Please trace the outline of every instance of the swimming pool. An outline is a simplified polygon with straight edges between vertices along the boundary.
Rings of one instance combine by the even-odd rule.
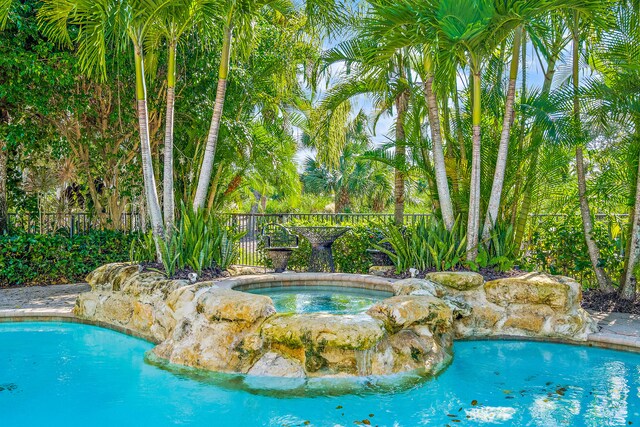
[[[391,292],[380,291],[340,286],[331,286],[322,285],[318,286],[280,286],[255,289],[246,292],[269,296],[272,300],[277,311],[281,313],[293,312],[300,313],[323,312],[337,314],[354,314],[364,312],[378,301],[394,296]]]
[[[294,397],[278,398],[271,394],[257,394],[238,389],[234,383],[215,385],[175,374],[144,363],[144,353],[154,345],[110,330],[87,325],[56,323],[0,323],[0,426],[58,426],[89,425],[96,426],[155,425],[240,426],[337,426],[372,425],[402,427],[434,425],[605,426],[640,424],[640,355],[616,351],[555,344],[509,341],[491,341],[459,342],[454,345],[454,363],[438,377],[401,391],[379,393],[363,388],[362,393],[337,396]]]

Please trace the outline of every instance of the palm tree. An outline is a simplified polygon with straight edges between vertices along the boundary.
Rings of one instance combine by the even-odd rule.
[[[234,28],[243,28],[239,33],[245,36],[251,35],[251,23],[255,16],[268,7],[272,8],[280,12],[288,13],[292,8],[292,4],[287,0],[230,0],[225,3],[225,8],[222,13],[223,29],[222,45],[218,75],[218,83],[212,117],[207,138],[195,196],[193,202],[193,209],[199,209],[205,207],[211,179],[226,92],[232,46]],[[343,19],[340,10],[343,6],[334,0],[307,0],[304,5],[308,22],[317,29],[321,27],[331,27]]]
[[[367,132],[367,118],[361,110],[354,118],[347,117],[342,126],[346,131],[346,141],[336,162],[326,163],[321,159],[325,156],[320,156],[316,159],[310,158],[306,159],[304,171],[301,178],[305,190],[311,194],[334,195],[335,212],[350,212],[358,205],[367,205],[377,211],[384,206],[392,191],[389,178],[389,169],[384,165],[378,162],[372,163],[365,155],[373,149],[373,145]]]
[[[371,36],[367,29],[369,22],[365,20],[354,37],[339,44],[323,54],[323,70],[336,63],[344,63],[349,71],[343,75],[340,81],[330,89],[321,106],[323,110],[335,113],[342,104],[357,96],[366,95],[372,98],[378,111],[378,115],[395,110],[394,132],[395,136],[394,177],[394,219],[397,225],[402,225],[404,216],[407,146],[405,124],[406,116],[411,100],[412,71],[410,65],[411,59],[407,48],[394,50],[384,61],[378,57],[379,46],[385,42]]]
[[[523,32],[522,24],[515,30],[512,45],[512,55],[509,75],[509,79],[501,134],[494,177],[483,228],[483,239],[488,239],[498,218],[502,190],[504,183],[508,152],[511,126],[513,121],[514,106],[515,102],[516,82],[518,75],[519,57]]]
[[[166,40],[167,52],[166,103],[164,146],[163,191],[163,209],[165,230],[171,230],[175,219],[174,168],[173,143],[174,139],[174,117],[176,74],[176,61],[177,49],[182,37],[196,25],[205,33],[209,33],[213,31],[210,27],[214,18],[220,14],[219,10],[221,6],[219,1],[211,0],[172,0],[161,5],[154,15],[149,36],[151,45],[158,45],[162,40]]]
[[[147,104],[147,92],[145,78],[144,45],[153,19],[162,2],[150,0],[44,0],[38,16],[43,21],[45,34],[58,43],[69,45],[76,43],[81,71],[90,76],[105,81],[107,72],[105,56],[110,49],[120,49],[125,47],[127,38],[133,49],[135,69],[135,91],[139,130],[145,198],[153,232],[156,239],[156,248],[160,259],[159,241],[164,235],[163,219],[158,197],[152,159],[149,134],[149,122]],[[73,33],[68,30],[70,26],[78,27],[78,31]]]
[[[433,54],[429,51],[425,49],[424,56],[424,70],[425,74],[424,83],[424,91],[428,109],[428,118],[432,141],[432,146],[435,177],[438,195],[438,199],[444,224],[447,230],[451,230],[455,222],[455,215],[453,209],[447,176],[440,122],[440,116],[436,94],[433,88],[434,75],[433,64]]]
[[[530,142],[527,152],[529,157],[522,183],[522,202],[518,205],[519,194],[515,194],[516,200],[514,204],[519,211],[514,223],[515,233],[515,247],[520,248],[531,209],[532,200],[538,179],[538,161],[543,140],[544,130],[543,121],[540,117],[548,118],[548,112],[544,109],[549,105],[548,101],[558,64],[562,54],[571,39],[566,34],[564,23],[560,18],[550,14],[538,24],[538,28],[544,28],[546,32],[539,37],[532,38],[532,45],[541,61],[541,66],[544,79],[541,89],[535,98],[531,97],[528,104],[535,108],[538,114],[532,125],[529,138]]]
[[[603,8],[602,2],[582,1],[563,1],[549,0],[533,2],[529,2],[518,0],[511,0],[507,2],[494,2],[495,16],[499,26],[510,28],[515,22],[519,24],[513,32],[512,49],[512,54],[502,127],[498,149],[498,153],[493,182],[483,229],[483,239],[488,239],[498,218],[507,162],[510,134],[514,111],[516,82],[518,74],[519,56],[524,27],[525,25],[537,41],[541,38],[537,31],[540,27],[539,18],[551,12],[556,14],[563,10],[571,8],[590,14],[596,13]]]
[[[572,65],[573,109],[572,114],[574,131],[576,135],[577,144],[575,149],[576,169],[579,197],[580,211],[583,224],[583,229],[589,256],[600,289],[605,292],[612,292],[613,288],[610,280],[600,263],[600,251],[593,236],[593,225],[590,208],[587,196],[586,177],[582,141],[583,137],[582,133],[581,120],[580,99],[579,94],[580,84],[579,79],[581,27],[585,22],[581,20],[581,16],[578,10],[574,10],[570,27],[572,38]]]
[[[605,129],[618,128],[627,135],[624,140],[630,152],[628,157],[635,160],[626,164],[629,174],[631,207],[629,218],[629,235],[625,256],[624,269],[620,282],[620,298],[632,301],[636,295],[636,276],[640,253],[640,173],[637,146],[640,139],[640,88],[638,84],[640,80],[640,53],[637,48],[640,44],[640,35],[637,30],[637,26],[640,21],[640,15],[637,2],[621,0],[615,10],[616,23],[612,29],[604,32],[594,49],[594,61],[601,76],[588,81],[584,93],[580,93],[582,99],[587,99],[588,117],[595,121],[594,126],[599,126]]]

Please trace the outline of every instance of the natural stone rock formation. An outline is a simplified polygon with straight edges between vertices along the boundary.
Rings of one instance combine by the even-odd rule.
[[[253,378],[252,383],[270,386],[270,382],[258,378],[276,376],[291,379],[278,387],[296,387],[307,377],[369,375],[385,375],[411,371],[433,376],[451,361],[452,339],[503,335],[559,338],[569,340],[584,340],[595,328],[595,323],[580,306],[580,285],[570,278],[534,273],[484,283],[480,274],[464,272],[430,272],[425,279],[412,278],[393,282],[359,276],[348,276],[364,285],[393,290],[394,296],[376,303],[367,312],[356,315],[343,315],[320,313],[278,314],[270,297],[232,290],[233,286],[247,286],[246,279],[191,284],[183,280],[168,280],[159,273],[141,271],[138,266],[127,264],[110,264],[93,271],[87,279],[93,291],[79,295],[75,309],[76,316],[125,328],[159,343],[152,351],[158,358],[180,365],[224,372],[247,373]],[[277,277],[280,284],[296,280],[294,272]]]
[[[157,342],[166,339],[175,326],[176,320],[166,303],[167,297],[174,291],[189,284],[185,280],[167,280],[161,273],[149,272],[141,273],[138,265],[122,264],[109,264],[99,268],[87,276],[87,281],[93,291],[80,294],[73,312],[79,317],[92,319],[128,329]]]
[[[571,279],[560,276],[553,276],[542,273],[529,273],[522,276],[491,281],[485,284],[485,292],[488,300],[501,306],[508,306],[515,303],[536,304],[546,305],[556,309],[569,309],[581,299],[581,293],[580,284]]]
[[[247,275],[251,275],[262,274],[269,272],[273,272],[273,269],[269,269],[264,267],[259,267],[236,265],[230,265],[225,271],[232,277]]]
[[[407,295],[414,294],[431,295],[437,297],[441,297],[448,294],[446,287],[434,282],[428,280],[413,278],[400,280],[392,284],[392,286],[396,295]]]
[[[416,324],[423,324],[431,326],[433,330],[445,332],[451,330],[452,318],[452,311],[442,300],[432,296],[420,295],[401,295],[389,298],[376,304],[368,310],[368,314],[375,318],[383,320],[387,329],[392,332],[397,332],[409,326]]]
[[[425,274],[425,279],[441,284],[447,287],[462,291],[474,289],[484,285],[484,280],[481,274],[473,272],[452,272],[445,271],[441,272],[434,272]]]
[[[294,378],[304,378],[306,375],[301,363],[294,359],[288,358],[274,352],[269,352],[264,354],[253,366],[248,373],[250,375],[258,376]]]
[[[369,274],[381,277],[384,277],[396,270],[394,266],[371,266],[369,269]]]
[[[596,331],[596,323],[580,306],[582,296],[580,284],[571,278],[535,272],[520,276],[499,279],[488,282],[481,287],[467,288],[452,286],[449,294],[461,299],[471,307],[471,312],[454,323],[456,337],[498,336],[502,335],[519,336],[547,337],[578,341],[584,341],[589,334]],[[459,275],[465,273],[450,273]]]

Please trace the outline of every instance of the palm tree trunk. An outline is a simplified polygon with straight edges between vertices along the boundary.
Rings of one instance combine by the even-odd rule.
[[[458,141],[460,153],[460,160],[466,169],[467,161],[467,151],[462,130],[462,122],[460,113],[460,109],[458,92],[456,87],[453,92],[454,107],[456,132],[456,136]]]
[[[592,235],[593,230],[593,226],[590,209],[587,197],[586,184],[586,175],[584,165],[582,141],[581,140],[576,148],[576,170],[578,185],[579,201],[585,239],[589,256],[600,290],[604,292],[612,292],[613,288],[611,282],[603,268],[600,265],[600,251]],[[580,131],[580,105],[578,93],[579,89],[579,16],[577,11],[575,11],[572,32],[573,43],[572,44],[572,72],[573,94],[573,115],[574,125],[579,138],[581,138]]]
[[[635,270],[640,258],[640,159],[636,178],[635,199],[633,208],[630,214],[630,235],[621,283],[620,298],[627,300],[635,300],[637,286],[636,288],[637,279],[635,275]],[[636,128],[636,135],[640,136],[640,129]]]
[[[481,134],[481,78],[479,65],[475,59],[473,66],[473,95],[472,118],[472,159],[470,183],[469,209],[467,227],[467,246],[466,257],[467,261],[475,261],[478,253],[478,247],[480,216],[480,184],[481,166],[480,162]]]
[[[433,77],[431,60],[427,54],[425,54],[425,69],[427,74],[424,84],[424,91],[428,109],[428,116],[432,139],[435,177],[441,213],[446,229],[450,231],[454,223],[454,215],[447,177],[441,133],[440,120],[436,96],[433,90]]]
[[[534,122],[533,128],[531,132],[531,142],[534,146],[524,184],[522,202],[515,229],[515,248],[521,248],[522,241],[529,215],[531,206],[531,201],[533,194],[533,187],[535,179],[540,146],[542,142],[542,131],[539,125]],[[548,61],[547,68],[541,92],[541,97],[546,99],[550,92],[556,69],[556,65],[559,53],[559,50],[554,50]],[[554,46],[558,46],[557,42]]]
[[[522,161],[522,157],[526,136],[526,121],[523,117],[520,122],[518,137],[518,143],[516,156],[518,163],[516,170],[515,183],[513,194],[513,200],[511,208],[511,214],[510,223],[515,231],[518,211],[518,208],[523,180],[522,174],[524,165]],[[521,45],[521,84],[520,101],[521,105],[525,104],[527,93],[527,69],[526,65],[527,53],[526,47],[527,43],[527,33],[523,30]]]
[[[397,226],[403,225],[404,219],[405,185],[405,172],[406,154],[405,135],[404,120],[406,112],[408,108],[408,99],[409,95],[406,90],[398,95],[396,99],[396,107],[397,111],[396,126],[395,168],[394,185],[394,219]]]
[[[576,167],[579,195],[580,209],[583,225],[583,229],[589,256],[600,290],[608,293],[614,290],[608,277],[599,263],[600,259],[600,251],[592,235],[593,230],[593,226],[590,209],[586,193],[586,175],[584,167],[583,150],[580,145],[576,149]]]
[[[215,101],[212,118],[206,144],[195,197],[194,196],[193,209],[196,210],[204,208],[207,200],[207,194],[211,178],[221,119],[226,92],[228,72],[229,72],[230,51],[232,38],[232,25],[225,25],[221,59],[219,70],[219,77]]]
[[[164,143],[164,159],[163,182],[163,205],[165,230],[168,231],[172,228],[175,218],[174,181],[174,164],[173,151],[174,127],[175,82],[176,82],[175,70],[176,60],[176,43],[173,39],[169,44],[167,80],[166,113],[166,117]]]
[[[342,186],[336,190],[334,197],[335,213],[342,213],[349,209],[351,204],[349,191],[346,187]]]
[[[483,239],[489,238],[497,220],[500,206],[502,191],[504,183],[507,162],[509,143],[510,131],[513,121],[516,82],[518,74],[520,46],[522,35],[522,27],[520,26],[515,30],[509,79],[502,129],[499,145],[495,172],[483,229]]]
[[[223,168],[224,165],[222,161],[218,165],[216,173],[212,182],[206,209],[207,215],[210,214],[215,202],[217,191]]]
[[[0,137],[0,235],[8,230],[8,214],[7,191],[7,159],[8,155],[6,142]]]
[[[163,228],[162,214],[159,203],[153,167],[148,125],[148,118],[146,94],[146,86],[144,76],[144,64],[141,45],[135,44],[135,53],[136,85],[137,108],[139,123],[140,145],[141,149],[142,167],[145,195],[147,205],[154,237],[156,241],[156,247],[158,254],[158,260],[160,260],[159,239],[163,238],[164,233]]]

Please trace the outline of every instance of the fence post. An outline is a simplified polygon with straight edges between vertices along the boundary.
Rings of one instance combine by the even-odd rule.
[[[74,227],[75,223],[74,218],[75,215],[72,213],[71,212],[70,225],[70,239],[73,239],[74,233]]]

